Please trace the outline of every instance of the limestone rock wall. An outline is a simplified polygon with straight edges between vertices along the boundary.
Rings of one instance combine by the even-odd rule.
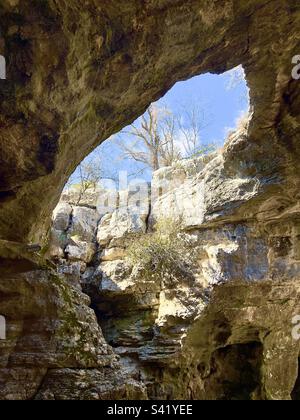
[[[261,188],[260,181],[246,178],[223,179],[224,155],[217,153],[210,156],[182,162],[154,173],[149,196],[151,206],[139,203],[144,208],[149,208],[149,215],[133,213],[129,205],[103,215],[98,212],[97,201],[103,191],[94,192],[94,208],[83,207],[71,206],[74,193],[65,194],[54,213],[53,231],[56,238],[58,226],[63,227],[67,240],[62,240],[59,247],[51,248],[52,257],[65,256],[65,260],[60,261],[60,270],[72,273],[78,270],[78,283],[89,296],[106,340],[120,357],[121,364],[131,377],[146,386],[148,398],[229,399],[291,399],[298,372],[298,360],[300,345],[292,336],[292,320],[299,309],[299,281],[300,258],[297,252],[297,223],[290,221],[288,214],[278,222],[259,217],[261,211],[254,200]],[[193,278],[180,279],[170,282],[162,277],[160,282],[143,277],[138,266],[132,267],[126,256],[127,248],[132,241],[151,232],[157,222],[166,218],[180,220],[183,231],[197,253],[197,263],[193,270]],[[79,252],[69,253],[74,233],[78,238],[77,246],[80,250],[84,243],[92,243],[97,252],[87,262]],[[248,213],[252,212],[252,220],[247,223],[235,220],[235,209],[248,205]],[[240,131],[228,140],[225,150],[239,137],[246,141],[246,131]]]
[[[92,377],[101,377],[101,385],[92,392],[89,387],[89,393],[80,395],[95,399],[108,397],[127,398],[143,396],[143,390],[140,385],[131,380],[120,367],[113,351],[107,344],[97,323],[94,312],[87,306],[91,303],[87,295],[83,295],[81,291],[50,271],[33,266],[26,268],[26,273],[9,273],[1,271],[2,278],[1,285],[1,312],[5,313],[8,327],[6,340],[0,342],[1,357],[0,362],[0,395],[2,400],[12,400],[41,398],[46,399],[72,399],[82,393]],[[47,384],[56,376],[55,385],[49,389]]]
[[[6,316],[8,339],[0,342],[0,398],[136,398],[151,397],[226,398],[299,399],[299,341],[291,339],[291,318],[299,313],[299,144],[300,83],[292,74],[292,58],[300,53],[299,33],[300,13],[298,2],[288,0],[184,0],[168,1],[69,0],[65,2],[50,0],[2,0],[0,7],[0,52],[7,60],[7,79],[0,81],[0,314]],[[233,135],[224,151],[193,177],[187,177],[178,169],[194,194],[192,200],[198,211],[184,214],[186,228],[199,249],[199,275],[195,283],[162,290],[138,281],[138,273],[127,273],[124,264],[121,238],[127,227],[123,219],[117,242],[112,244],[117,219],[107,216],[102,241],[105,254],[100,258],[92,230],[86,229],[88,218],[98,222],[97,214],[78,208],[78,223],[71,233],[73,213],[63,211],[54,232],[53,253],[69,262],[58,269],[47,257],[51,217],[67,180],[83,158],[108,137],[133,121],[178,81],[209,72],[218,74],[243,64],[250,91],[252,116],[246,133]],[[174,194],[168,194],[152,206],[158,216],[174,205]],[[79,289],[84,275],[84,291],[90,294],[105,336],[115,349],[108,346],[86,298]],[[128,229],[131,233],[136,227],[142,231],[152,223],[151,218],[130,221]],[[74,337],[85,337],[86,350],[78,348]],[[184,202],[184,192],[179,185],[174,193]],[[117,351],[121,354],[120,364],[114,365]],[[99,263],[101,271],[87,275]],[[72,318],[71,326],[64,317]],[[112,314],[117,321],[112,325]]]
[[[159,98],[178,81],[207,72],[221,73],[240,64],[244,66],[251,91],[251,100],[255,115],[252,123],[250,141],[254,151],[250,154],[241,152],[239,159],[244,159],[243,173],[251,177],[254,169],[253,160],[260,163],[258,175],[288,172],[287,162],[291,163],[290,169],[297,168],[297,105],[299,101],[297,83],[292,77],[292,57],[299,53],[298,29],[299,25],[299,7],[288,0],[273,2],[262,0],[222,0],[218,2],[191,0],[138,2],[134,0],[113,2],[106,0],[98,4],[93,0],[64,2],[33,0],[2,0],[0,11],[2,26],[0,44],[0,53],[7,58],[7,80],[1,80],[1,191],[0,232],[1,238],[22,243],[45,241],[52,214],[67,180],[81,160],[100,143],[140,116],[152,102]],[[232,149],[240,150],[238,143]],[[290,141],[284,141],[287,134]]]

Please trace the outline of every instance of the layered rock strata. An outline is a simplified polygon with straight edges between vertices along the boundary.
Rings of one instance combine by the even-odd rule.
[[[76,192],[65,194],[54,214],[53,234],[57,238],[57,228],[63,227],[65,233],[60,232],[59,237],[65,239],[51,249],[52,257],[58,258],[63,254],[66,259],[60,262],[60,270],[72,273],[77,271],[78,283],[89,296],[106,340],[120,357],[120,362],[131,377],[146,385],[148,398],[227,399],[287,399],[292,397],[298,370],[299,342],[292,337],[292,320],[299,309],[299,257],[297,253],[297,223],[291,223],[289,215],[280,218],[279,224],[253,204],[261,186],[259,181],[247,178],[225,180],[222,173],[223,153],[217,153],[210,156],[182,162],[154,173],[151,190],[141,208],[149,208],[149,213],[135,214],[129,204],[102,215],[99,209],[99,198],[103,192],[92,192],[81,207],[72,206]],[[166,218],[180,221],[181,230],[197,254],[197,262],[193,269],[193,278],[169,280],[162,278],[160,282],[144,277],[139,266],[132,266],[126,252],[131,243],[151,233],[156,223]],[[87,240],[97,251],[88,261],[77,251],[69,253],[74,234],[78,238],[77,249],[86,248],[82,241]],[[252,212],[252,220],[247,223],[235,220],[236,203]],[[225,151],[231,147],[231,141],[247,141],[243,130],[229,138]],[[212,203],[219,210],[213,216],[211,209]],[[130,193],[123,191],[119,195],[129,197]],[[90,198],[94,195],[92,207]],[[92,230],[94,237],[88,236]]]
[[[59,2],[52,0],[2,0],[0,7],[0,54],[6,58],[6,80],[0,80],[0,313],[7,321],[7,340],[0,342],[0,399],[138,397],[149,397],[230,398],[299,399],[298,357],[300,343],[291,337],[291,320],[298,315],[299,253],[299,83],[293,57],[300,54],[299,33],[300,13],[298,3],[288,0],[157,0],[141,1],[94,0]],[[151,320],[142,323],[142,340],[139,335],[134,342],[143,345],[129,356],[130,339],[120,339],[122,328],[117,325],[115,334],[111,334],[109,309],[103,308],[112,297],[92,304],[100,315],[107,340],[115,347],[124,347],[125,355],[118,366],[114,364],[115,352],[106,343],[86,298],[81,293],[75,274],[57,277],[56,267],[45,259],[52,215],[67,180],[80,161],[100,143],[133,121],[177,82],[207,72],[220,73],[243,64],[250,92],[252,116],[247,132],[233,137],[221,155],[212,161],[198,180],[190,180],[195,191],[193,200],[200,211],[186,216],[185,225],[202,253],[199,257],[201,294],[190,307],[195,308],[204,300],[198,319],[185,321],[181,332],[182,312],[169,309],[158,316],[153,308],[155,300],[159,314],[162,290],[153,301],[138,304],[148,308]],[[79,232],[65,253],[75,260],[80,257],[89,266],[97,244],[81,237]],[[78,349],[73,339],[78,336],[85,337],[86,350]],[[172,335],[169,360],[164,364],[167,338]],[[159,215],[166,205],[162,199],[154,210]],[[65,315],[71,314],[73,326],[66,326]],[[113,308],[129,308],[122,296],[121,303]],[[209,292],[203,300],[201,281]],[[87,270],[81,262],[77,278]],[[173,199],[168,195],[165,202],[169,208]],[[121,251],[108,251],[121,258]],[[150,363],[144,368],[143,354]],[[154,331],[148,332],[148,325],[155,325]],[[131,366],[135,357],[137,369]],[[163,328],[156,323],[162,319]],[[176,298],[167,296],[166,302]]]

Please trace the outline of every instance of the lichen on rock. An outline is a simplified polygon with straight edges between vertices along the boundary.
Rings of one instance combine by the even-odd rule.
[[[115,1],[70,0],[65,2],[26,0],[1,0],[0,54],[7,58],[6,80],[0,80],[0,312],[7,319],[8,339],[0,342],[0,399],[113,399],[131,398],[172,399],[299,399],[299,367],[300,341],[292,338],[293,320],[300,313],[299,302],[299,215],[299,153],[299,83],[292,75],[292,58],[299,53],[299,5],[291,1],[224,0],[216,2],[199,0]],[[176,182],[151,205],[151,213],[136,220],[129,214],[103,215],[98,213],[92,197],[87,198],[84,208],[77,208],[73,199],[56,209],[51,233],[51,218],[68,178],[78,165],[94,148],[137,118],[178,81],[209,72],[219,74],[243,64],[250,92],[251,116],[246,128],[231,135],[222,152],[207,161],[163,170],[153,176],[152,191],[161,189],[174,176]],[[183,220],[183,229],[199,252],[198,266],[194,273],[194,283],[181,281],[174,288],[143,280],[137,267],[128,267],[126,260],[127,241],[150,230],[166,209]]]

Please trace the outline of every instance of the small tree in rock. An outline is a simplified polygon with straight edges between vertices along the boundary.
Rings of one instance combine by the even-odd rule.
[[[194,277],[193,269],[197,260],[197,249],[189,243],[187,237],[182,231],[182,223],[171,219],[162,219],[155,225],[155,231],[134,240],[128,248],[128,260],[131,265],[138,266],[142,276],[147,280],[156,280],[154,281],[174,284],[181,279],[193,281]]]

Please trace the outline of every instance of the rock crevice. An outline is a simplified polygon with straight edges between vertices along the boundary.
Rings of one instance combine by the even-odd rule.
[[[96,218],[98,198],[109,193],[101,190],[88,193],[85,201],[90,208],[92,202],[95,210],[88,210],[90,217],[86,218],[83,208],[73,207],[73,214],[80,215],[68,231],[78,236],[77,248],[85,247],[81,241],[94,241],[97,251],[87,262],[78,251],[74,251],[71,260],[60,262],[65,271],[73,274],[77,269],[78,283],[89,296],[105,338],[119,356],[124,369],[132,378],[146,386],[148,398],[237,399],[285,399],[295,395],[293,379],[297,375],[299,344],[292,337],[291,320],[298,309],[299,287],[299,262],[295,253],[295,224],[285,216],[280,218],[280,224],[272,219],[270,212],[260,212],[255,201],[260,189],[259,180],[224,179],[222,162],[225,157],[217,153],[190,161],[183,161],[154,173],[151,185],[151,194],[146,196],[146,205],[139,200],[140,208],[149,208],[148,197],[151,197],[150,212],[146,219],[142,210],[140,215],[132,212],[129,203]],[[175,278],[170,282],[165,278],[145,278],[139,266],[132,266],[127,257],[128,246],[141,238],[150,235],[155,224],[168,216],[168,224],[173,220],[180,221],[181,234],[185,235],[197,255],[192,278]],[[61,219],[67,220],[71,209],[68,203],[76,198],[76,189],[64,195],[54,214],[53,233],[61,224]],[[246,223],[236,218],[236,208],[246,207],[253,217]],[[242,130],[229,138],[225,148],[230,148],[233,141],[247,142],[247,133]],[[271,381],[280,359],[290,364],[289,369]],[[52,250],[52,257],[59,258],[63,253],[60,247],[70,247],[61,241]],[[130,197],[129,192],[123,191],[119,195]],[[80,234],[77,225],[85,227]],[[278,340],[286,342],[283,349]]]
[[[254,0],[186,1],[152,0],[147,2],[107,0],[100,1],[2,0],[0,7],[0,54],[6,58],[6,80],[0,80],[0,312],[7,319],[8,339],[0,342],[0,399],[130,398],[277,399],[298,399],[299,341],[292,337],[292,321],[299,313],[299,219],[300,155],[299,82],[292,77],[292,58],[300,52],[299,36],[300,12],[298,4],[289,0],[263,1]],[[247,132],[234,134],[222,152],[194,175],[181,180],[181,184],[151,205],[150,219],[133,220],[129,227],[115,215],[107,215],[96,237],[105,252],[101,257],[88,219],[97,227],[92,208],[74,208],[72,224],[63,216],[52,234],[51,254],[62,251],[58,258],[68,257],[68,262],[61,265],[58,276],[55,265],[47,259],[47,245],[52,214],[69,177],[76,167],[95,147],[138,117],[178,81],[209,72],[218,74],[243,64],[250,92],[251,118]],[[168,208],[175,213],[174,200],[184,203],[184,189],[190,190],[193,213],[181,208],[185,233],[191,237],[199,251],[199,270],[193,287],[180,283],[173,289],[139,281],[124,269],[122,236],[138,228],[143,236],[147,220],[149,225]],[[105,335],[116,350],[107,344],[87,297],[79,290],[82,286],[91,296]],[[93,272],[97,260],[102,270]],[[167,177],[170,168],[157,176]],[[114,310],[115,326],[111,321]]]

